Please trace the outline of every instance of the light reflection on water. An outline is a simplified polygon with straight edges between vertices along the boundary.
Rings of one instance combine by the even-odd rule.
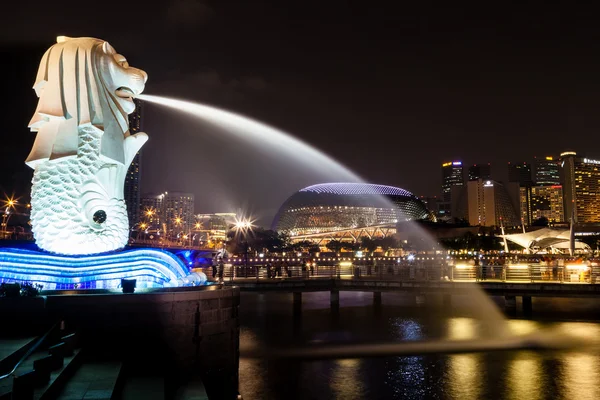
[[[451,398],[462,399],[477,399],[481,397],[481,386],[486,377],[485,375],[486,371],[483,367],[481,360],[482,354],[459,354],[449,356],[448,371],[449,380],[448,387]]]
[[[599,358],[597,354],[576,353],[564,356],[564,379],[563,383],[566,391],[566,397],[579,400],[600,399],[600,387]]]
[[[538,352],[516,351],[494,353],[441,355],[299,362],[240,361],[240,391],[245,399],[444,399],[578,399],[600,399],[600,355],[593,349],[589,351]],[[328,309],[329,295],[317,294],[303,294],[303,301],[312,307],[304,308],[301,323],[292,318],[291,295],[269,294],[259,296],[243,293],[240,309],[242,337],[241,344],[285,346],[289,344],[308,344],[315,341],[338,343],[408,341],[437,339],[472,340],[507,334],[526,335],[548,330],[571,335],[570,341],[593,341],[600,346],[600,322],[590,322],[512,319],[508,320],[482,320],[466,308],[443,312],[433,307],[417,306],[401,306],[402,299],[393,299],[394,305],[375,311],[364,294],[345,293],[338,315]],[[536,309],[543,313],[543,303],[536,303]],[[569,315],[561,314],[554,317],[564,319]],[[384,305],[387,298],[393,294],[384,294]]]
[[[334,361],[335,366],[330,381],[331,388],[334,394],[336,399],[342,399],[365,398],[363,381],[362,382],[360,369],[362,361],[359,359],[343,359]]]
[[[509,362],[509,368],[506,381],[507,393],[509,399],[519,400],[523,399],[534,400],[542,398],[544,392],[543,377],[543,373],[541,365],[542,360],[540,355],[526,352],[524,352],[517,357]]]

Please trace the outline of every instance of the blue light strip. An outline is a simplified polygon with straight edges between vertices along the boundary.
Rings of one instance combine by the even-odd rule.
[[[136,286],[141,288],[148,287],[179,286],[183,284],[185,277],[189,275],[189,271],[178,257],[171,253],[155,249],[137,249],[87,256],[67,256],[15,248],[0,249],[0,282],[15,281],[26,281],[42,284],[45,290],[60,288],[67,288],[75,285],[98,288],[117,288],[122,278],[138,280]]]

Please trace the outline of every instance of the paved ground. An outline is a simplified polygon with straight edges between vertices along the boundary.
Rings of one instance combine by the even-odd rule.
[[[0,361],[12,354],[20,348],[24,346],[31,341],[35,339],[35,337],[26,337],[28,338],[5,339],[0,339]]]
[[[86,362],[80,366],[73,376],[65,386],[63,390],[57,398],[59,400],[105,399],[110,400],[121,368],[121,362]],[[137,397],[141,399],[151,398],[152,397]]]

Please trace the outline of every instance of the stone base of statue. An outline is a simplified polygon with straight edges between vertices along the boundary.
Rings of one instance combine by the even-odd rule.
[[[0,282],[29,282],[42,285],[44,290],[79,289],[104,289],[119,288],[123,279],[136,279],[136,288],[168,287],[179,286],[199,285],[206,283],[206,276],[201,273],[191,273],[181,260],[173,254],[162,250],[145,248],[141,249],[132,249],[91,255],[75,256],[59,255],[42,251],[18,248],[0,248]]]

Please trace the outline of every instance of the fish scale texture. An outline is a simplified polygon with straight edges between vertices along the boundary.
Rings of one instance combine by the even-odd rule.
[[[87,128],[79,127],[79,136],[78,153],[76,157],[67,157],[41,163],[36,167],[32,181],[31,216],[32,228],[36,242],[43,249],[54,253],[74,255],[106,252],[124,247],[128,240],[128,220],[125,201],[108,197],[105,191],[96,189],[100,185],[83,185],[87,182],[93,182],[97,173],[103,165],[98,155],[99,151],[101,132],[91,127]],[[103,210],[107,215],[106,221],[100,224],[91,223],[95,210]],[[115,186],[122,183],[114,182]]]

